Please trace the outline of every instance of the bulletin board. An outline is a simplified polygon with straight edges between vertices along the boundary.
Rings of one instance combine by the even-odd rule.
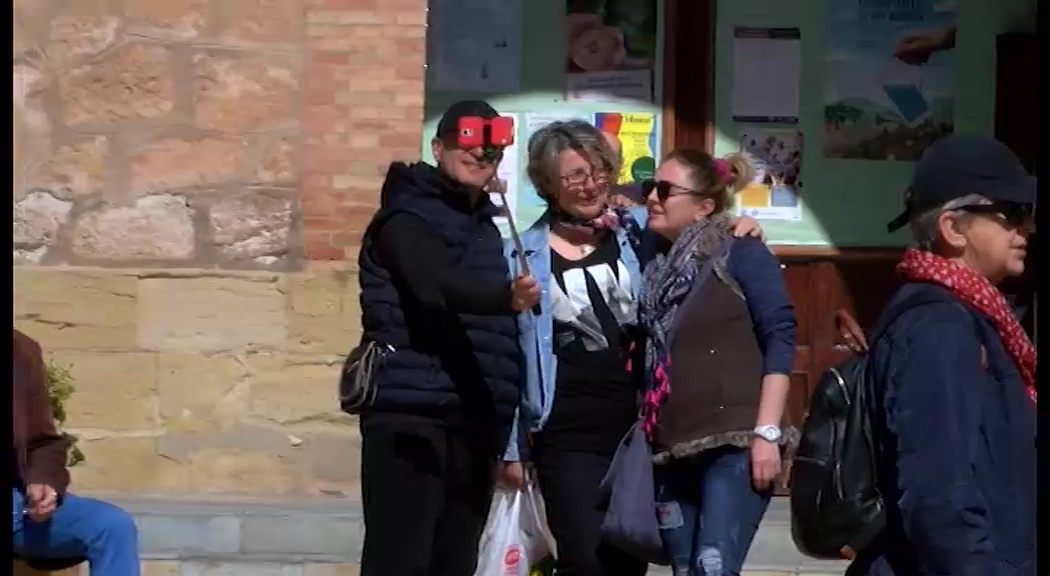
[[[529,119],[544,115],[582,117],[597,123],[597,114],[615,112],[651,115],[653,119],[653,155],[658,159],[668,150],[660,150],[662,116],[664,0],[657,0],[657,54],[654,69],[652,100],[614,103],[571,102],[566,99],[566,0],[430,0],[431,22],[427,40],[428,58],[421,151],[423,160],[433,162],[429,144],[442,111],[457,100],[481,98],[491,103],[499,112],[516,116],[516,144],[514,157],[504,160],[503,172],[517,180],[518,198],[513,214],[520,230],[530,226],[545,209],[525,176],[525,145],[529,132]],[[799,212],[796,220],[761,219],[770,243],[784,245],[851,247],[893,247],[908,243],[907,231],[888,234],[884,226],[902,209],[902,194],[915,164],[910,161],[881,161],[825,158],[820,145],[824,120],[825,20],[830,3],[859,0],[717,0],[715,62],[715,154],[720,155],[738,151],[742,133],[752,126],[735,121],[732,112],[734,61],[734,32],[738,27],[797,28],[800,33],[800,68],[798,122],[790,125],[767,124],[763,128],[792,128],[801,132],[803,142]],[[520,6],[520,56],[519,81],[513,91],[459,90],[437,81],[432,58],[438,45],[432,18],[440,5],[487,3]],[[995,37],[1022,22],[1031,11],[1032,0],[957,0],[957,22],[954,130],[958,133],[994,134],[995,79]],[[688,33],[688,23],[679,23],[679,33]]]
[[[902,193],[911,177],[914,161],[883,161],[825,158],[820,141],[824,122],[825,20],[831,4],[858,0],[811,0],[787,2],[780,0],[718,0],[717,13],[715,81],[716,155],[739,150],[740,136],[750,125],[733,121],[732,108],[734,61],[734,30],[738,27],[798,28],[801,33],[801,72],[798,125],[789,127],[801,130],[804,141],[800,217],[799,221],[762,220],[770,241],[777,244],[847,247],[890,247],[908,244],[908,231],[887,234],[885,226],[902,209]],[[954,130],[958,133],[994,134],[995,103],[995,36],[1014,27],[1031,9],[1032,0],[957,0],[957,22]]]
[[[491,0],[429,0],[430,19],[427,42],[428,61],[424,109],[425,115],[421,145],[421,157],[428,162],[433,162],[430,143],[441,115],[450,104],[464,99],[484,99],[501,113],[515,117],[516,131],[512,157],[505,157],[499,173],[517,181],[517,199],[513,211],[518,229],[523,230],[532,225],[547,207],[537,196],[526,175],[526,146],[528,137],[538,125],[555,119],[578,118],[597,124],[603,122],[602,114],[620,113],[617,119],[604,118],[604,123],[622,124],[626,116],[632,114],[648,119],[650,131],[645,140],[657,160],[663,152],[659,148],[662,136],[661,116],[663,57],[663,2],[656,0],[630,0],[641,4],[654,3],[656,13],[656,51],[653,66],[651,101],[623,98],[602,102],[568,101],[566,67],[567,0],[518,0],[511,2]],[[434,60],[443,48],[437,44],[443,41],[435,32],[435,11],[455,6],[461,10],[479,2],[520,7],[520,12],[515,16],[520,25],[520,76],[515,90],[500,91],[455,89],[448,80],[435,78],[440,69]],[[497,219],[503,233],[507,235],[507,227]],[[630,153],[629,146],[625,146],[625,156]]]

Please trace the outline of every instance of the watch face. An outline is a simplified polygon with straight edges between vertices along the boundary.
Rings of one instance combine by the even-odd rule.
[[[757,429],[755,432],[764,439],[771,442],[775,442],[779,440],[781,436],[780,430],[775,426],[764,426]]]

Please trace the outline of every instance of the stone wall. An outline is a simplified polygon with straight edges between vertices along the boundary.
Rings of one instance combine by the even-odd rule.
[[[15,269],[16,326],[43,342],[52,361],[71,368],[77,390],[70,403],[67,426],[80,437],[87,461],[73,469],[75,486],[81,490],[128,493],[222,493],[256,495],[327,494],[357,497],[358,457],[357,430],[350,418],[337,412],[336,380],[342,356],[358,336],[359,310],[351,274],[282,274],[262,272],[230,272],[32,268]]]
[[[418,158],[422,115],[426,0],[15,0],[15,116],[14,235],[16,327],[39,340],[53,361],[70,366],[76,379],[68,426],[81,436],[87,462],[73,470],[78,490],[127,493],[356,494],[357,427],[336,412],[335,383],[339,362],[359,336],[355,263],[361,231],[377,205],[382,176],[389,161]]]

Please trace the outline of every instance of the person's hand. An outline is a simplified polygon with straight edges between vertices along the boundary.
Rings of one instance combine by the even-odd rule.
[[[747,215],[731,218],[730,223],[733,228],[733,235],[737,237],[742,237],[747,236],[758,237],[765,241],[764,231],[758,221]]]
[[[840,335],[848,348],[855,353],[861,353],[866,352],[869,348],[867,340],[863,330],[851,315],[845,310],[840,309],[836,313],[836,322]]]
[[[770,489],[774,480],[780,475],[782,468],[780,449],[778,445],[761,438],[754,438],[751,443],[750,452],[752,482],[756,491],[763,492]]]
[[[955,31],[951,28],[928,30],[909,33],[902,37],[895,46],[893,54],[896,58],[909,65],[916,65],[925,64],[934,52],[949,49],[953,44],[951,39]]]
[[[26,486],[25,496],[26,502],[26,511],[32,520],[39,523],[46,521],[57,508],[58,500],[58,495],[56,490],[51,486],[44,484],[30,484]]]
[[[518,489],[524,488],[525,484],[525,476],[524,465],[519,461],[504,461],[499,464],[498,468],[499,480],[505,485],[511,488]]]
[[[540,289],[538,284],[532,276],[519,276],[512,282],[511,289],[511,306],[515,311],[520,312],[530,309],[540,301]]]

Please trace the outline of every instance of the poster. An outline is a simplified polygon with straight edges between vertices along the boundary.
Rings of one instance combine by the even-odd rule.
[[[649,113],[596,113],[595,124],[600,130],[616,136],[620,140],[623,162],[621,171],[617,178],[617,184],[624,184],[651,179],[655,170],[655,162],[657,143],[657,126],[656,115]]]
[[[516,138],[515,143],[505,148],[504,155],[497,168],[497,178],[504,188],[507,201],[505,206],[501,195],[497,192],[490,192],[490,200],[501,209],[501,214],[494,218],[494,222],[502,230],[506,229],[508,217],[518,217],[520,178],[523,172],[519,167],[519,147]],[[518,114],[505,113],[501,115],[513,118],[515,127],[517,127],[519,119]]]
[[[430,4],[428,38],[433,39],[433,55],[427,60],[432,73],[430,79],[435,89],[492,93],[512,93],[520,90],[522,49],[522,32],[521,28],[522,0],[433,0]]]
[[[589,123],[593,123],[593,119],[590,114],[582,112],[566,111],[548,111],[526,114],[525,120],[526,126],[526,143],[532,136],[536,132],[545,126],[553,122],[558,121],[581,120]]]
[[[825,64],[823,152],[828,158],[915,161],[929,144],[953,131],[956,69],[955,42],[956,10],[955,1],[931,0],[910,0],[906,2],[875,2],[868,0],[832,0],[829,4],[826,32],[828,40]]]
[[[749,123],[797,123],[799,114],[799,90],[801,67],[801,36],[799,28],[739,28],[734,29],[732,113],[734,121]]]
[[[570,102],[652,102],[657,40],[657,21],[656,0],[567,0],[566,77],[566,100]]]
[[[737,193],[737,214],[750,216],[759,220],[776,220],[797,221],[801,219],[801,193],[802,187],[801,172],[803,153],[803,136],[801,131],[794,129],[749,128],[742,131],[739,139],[740,151],[749,157],[755,169],[755,176],[752,182]]]

